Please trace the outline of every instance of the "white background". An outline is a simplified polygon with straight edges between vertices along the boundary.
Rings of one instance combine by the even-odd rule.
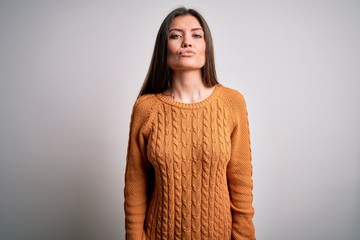
[[[0,0],[0,240],[53,240],[62,239],[107,240],[124,239],[123,186],[125,160],[131,109],[149,66],[156,34],[163,19],[171,10],[180,5],[197,9],[205,17],[213,34],[219,82],[243,93],[247,101],[253,150],[255,225],[258,239],[275,240],[331,239],[354,240],[360,238],[360,2],[348,0],[258,1],[168,1],[162,0],[140,1],[27,1]]]

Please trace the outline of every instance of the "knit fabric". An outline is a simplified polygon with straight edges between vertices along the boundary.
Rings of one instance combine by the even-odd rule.
[[[252,219],[254,212],[252,204],[253,197],[252,193],[253,183],[248,118],[245,101],[242,95],[235,90],[217,84],[212,94],[206,99],[197,103],[183,103],[175,101],[161,94],[150,94],[141,96],[134,105],[131,118],[126,167],[124,195],[126,240],[193,239],[201,240],[214,239],[255,239],[255,232]]]

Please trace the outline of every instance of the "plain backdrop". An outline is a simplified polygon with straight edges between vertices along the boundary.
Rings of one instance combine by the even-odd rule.
[[[107,240],[124,239],[123,189],[125,161],[131,110],[148,68],[157,32],[164,17],[172,10],[181,5],[197,9],[207,20],[213,35],[218,76],[223,85],[237,89],[245,96],[248,108],[252,143],[253,163],[255,222],[257,238],[268,240],[315,240],[320,239],[355,240],[360,238],[360,2],[355,0],[287,0],[190,1],[146,0],[119,1],[113,0],[91,1],[38,1],[0,0],[0,240]]]

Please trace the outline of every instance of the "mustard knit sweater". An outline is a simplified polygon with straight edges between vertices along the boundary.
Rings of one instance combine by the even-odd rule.
[[[212,94],[206,99],[197,103],[181,103],[173,100],[161,94],[150,94],[141,96],[134,105],[131,119],[125,178],[124,197],[126,236],[126,240],[193,239],[203,240],[212,239],[255,239],[255,232],[252,219],[254,212],[252,204],[252,171],[249,129],[246,105],[243,97],[239,92],[217,84]]]

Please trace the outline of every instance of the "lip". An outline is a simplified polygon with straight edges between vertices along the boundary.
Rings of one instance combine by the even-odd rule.
[[[194,54],[196,53],[190,50],[182,50],[184,51],[180,51],[179,54],[181,56],[188,57],[196,55]]]

